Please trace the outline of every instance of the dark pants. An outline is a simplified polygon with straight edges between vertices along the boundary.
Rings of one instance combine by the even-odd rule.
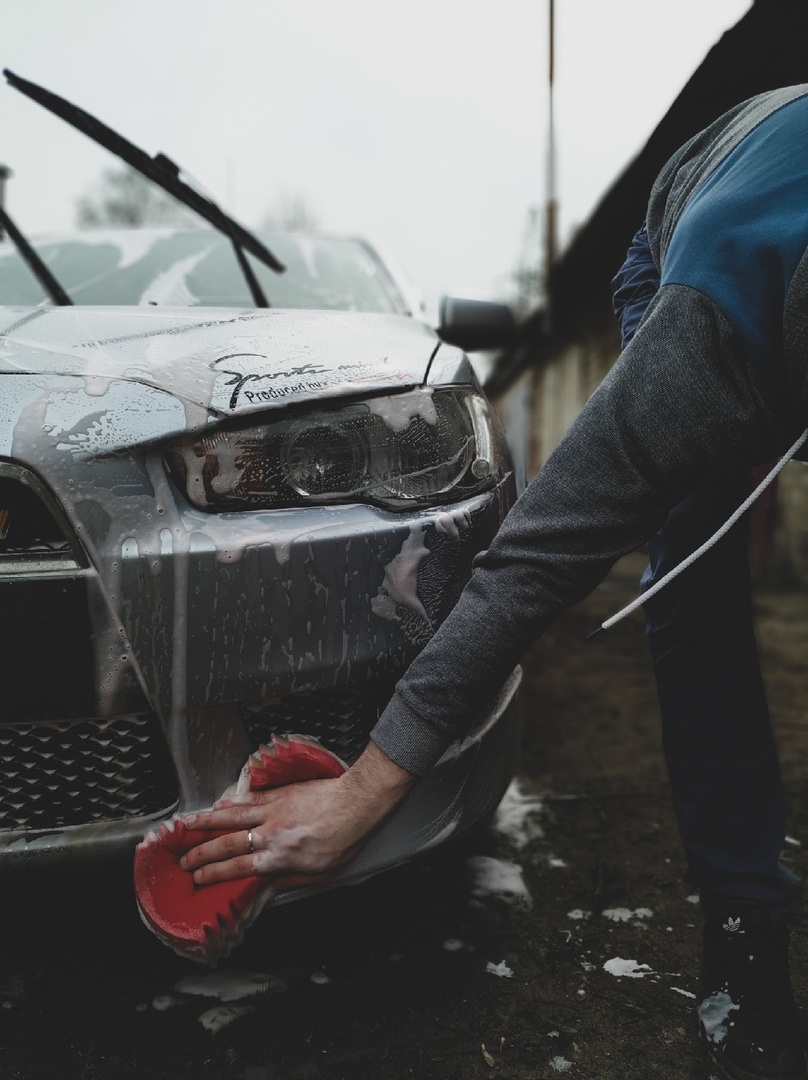
[[[801,887],[795,876],[777,863],[785,837],[784,794],[754,638],[748,556],[748,526],[742,519],[718,544],[645,604],[646,626],[660,698],[664,746],[679,826],[690,870],[706,907],[737,900],[764,904],[774,913],[793,915],[802,912]],[[747,496],[751,486],[748,472],[700,486],[670,513],[661,531],[649,543],[650,565],[641,585],[646,589],[705,541]],[[626,344],[635,332],[660,281],[644,226],[634,237],[625,262],[612,282],[615,308]]]
[[[748,526],[743,519],[717,545],[645,604],[646,625],[660,699],[664,746],[678,822],[690,870],[705,905],[733,900],[762,903],[775,913],[796,914],[802,910],[800,883],[777,862],[785,837],[784,794],[754,638],[747,548]],[[650,565],[641,583],[645,590],[709,537],[749,493],[749,475],[703,484],[670,513],[662,530],[649,543]]]

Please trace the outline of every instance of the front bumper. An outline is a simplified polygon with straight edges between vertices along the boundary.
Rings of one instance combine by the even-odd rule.
[[[401,808],[368,843],[357,858],[330,885],[285,891],[269,902],[273,907],[339,885],[356,884],[375,874],[409,860],[450,839],[459,839],[488,818],[503,796],[515,770],[521,739],[521,717],[518,694],[521,672],[518,668],[507,682],[491,715],[466,740],[453,746],[410,793]],[[130,860],[146,829],[170,815],[164,813],[115,821],[103,821],[43,831],[22,829],[0,832],[0,877],[26,871],[49,870],[106,860]]]
[[[514,494],[508,477],[495,490],[451,506],[403,515],[363,506],[212,516],[191,509],[163,480],[159,460],[120,461],[100,503],[71,506],[63,522],[71,546],[88,554],[70,563],[0,569],[0,598],[14,618],[0,621],[0,647],[7,673],[0,703],[0,869],[128,855],[145,830],[160,820],[210,804],[235,777],[249,752],[272,733],[312,734],[349,763],[359,755],[397,680],[452,607],[470,575],[473,559],[493,538]],[[434,842],[433,821],[459,832],[494,809],[510,777],[516,726],[514,705],[505,703],[487,727],[444,759],[351,869],[352,879],[393,864]],[[120,492],[126,512],[118,522],[111,512]]]

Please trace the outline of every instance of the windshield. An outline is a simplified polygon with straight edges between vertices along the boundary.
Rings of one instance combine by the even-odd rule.
[[[127,305],[220,306],[251,307],[255,305],[229,240],[217,232],[201,229],[181,232],[170,230],[141,230],[83,233],[67,238],[31,242],[76,305]],[[406,308],[384,267],[361,241],[348,238],[319,237],[293,233],[258,233],[285,264],[288,270],[279,276],[248,255],[259,282],[274,308],[331,309],[383,313],[404,313]],[[20,306],[37,305],[48,298],[30,270],[10,244],[0,244],[0,304]]]

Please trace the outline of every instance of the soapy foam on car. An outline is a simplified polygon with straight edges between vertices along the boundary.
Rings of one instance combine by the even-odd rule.
[[[422,561],[430,555],[430,550],[424,545],[424,527],[420,525],[411,526],[409,534],[400,551],[384,569],[384,578],[376,597],[371,600],[371,609],[373,613],[385,619],[398,620],[397,604],[414,612],[432,629],[432,623],[418,596],[417,589],[418,570]]]

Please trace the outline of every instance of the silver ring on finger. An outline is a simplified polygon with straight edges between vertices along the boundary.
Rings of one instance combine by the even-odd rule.
[[[253,834],[252,830],[248,830],[246,834],[246,838],[248,847],[247,854],[253,855],[255,851],[255,847],[253,839]]]

